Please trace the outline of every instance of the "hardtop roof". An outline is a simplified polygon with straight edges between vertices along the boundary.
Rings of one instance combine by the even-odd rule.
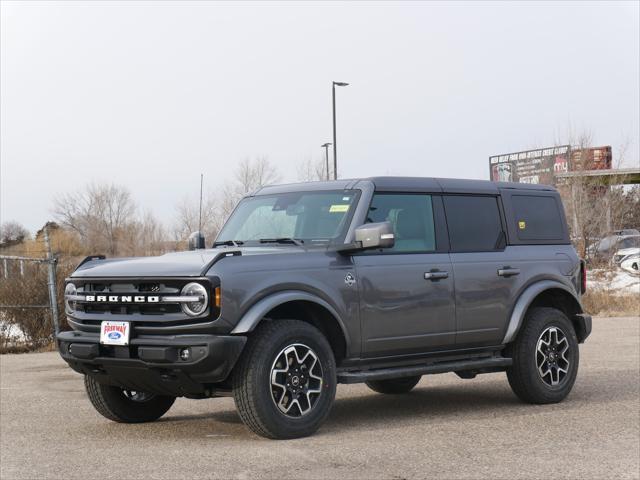
[[[547,191],[555,191],[555,187],[547,185],[507,182],[496,182],[485,180],[420,177],[405,177],[381,176],[358,179],[344,179],[328,181],[318,181],[265,186],[252,193],[252,195],[264,195],[300,191],[345,190],[356,188],[363,182],[369,182],[378,191],[436,192],[449,193],[463,193],[498,194],[500,190],[505,189]]]

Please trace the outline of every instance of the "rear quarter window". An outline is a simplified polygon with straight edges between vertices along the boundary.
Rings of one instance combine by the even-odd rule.
[[[522,195],[516,194],[511,197],[515,219],[515,228],[519,239],[523,241],[532,240],[562,240],[564,236],[563,220],[558,203],[555,197],[551,196],[529,195]]]

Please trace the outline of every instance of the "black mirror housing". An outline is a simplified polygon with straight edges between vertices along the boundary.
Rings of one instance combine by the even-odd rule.
[[[203,232],[197,231],[191,234],[188,239],[188,247],[189,251],[194,250],[207,248],[205,246],[205,238]]]
[[[355,230],[355,242],[339,247],[338,251],[346,253],[351,253],[371,249],[392,248],[395,243],[395,237],[393,228],[390,222],[380,222],[378,223],[370,223],[359,226]]]

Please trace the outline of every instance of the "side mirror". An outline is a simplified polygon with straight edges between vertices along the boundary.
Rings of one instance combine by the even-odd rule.
[[[205,247],[205,238],[203,232],[197,231],[191,234],[188,238],[188,248],[191,252],[191,250],[204,249]]]
[[[371,223],[362,225],[356,228],[355,233],[355,238],[356,242],[360,242],[362,249],[383,248],[390,248],[394,246],[395,242],[395,238],[392,226],[390,222],[382,222],[378,223]]]
[[[349,253],[370,249],[385,248],[390,248],[394,246],[395,242],[395,238],[392,226],[390,222],[382,222],[378,223],[372,223],[361,225],[355,229],[355,243],[342,246],[338,249],[340,252]]]

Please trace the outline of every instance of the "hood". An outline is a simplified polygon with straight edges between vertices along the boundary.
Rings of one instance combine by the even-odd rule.
[[[146,257],[115,258],[100,260],[91,260],[82,264],[73,272],[72,277],[196,277],[205,275],[211,266],[225,257],[239,255],[259,255],[293,253],[304,253],[305,250],[299,247],[286,246],[252,247],[223,247],[193,251],[169,253],[160,256]]]

